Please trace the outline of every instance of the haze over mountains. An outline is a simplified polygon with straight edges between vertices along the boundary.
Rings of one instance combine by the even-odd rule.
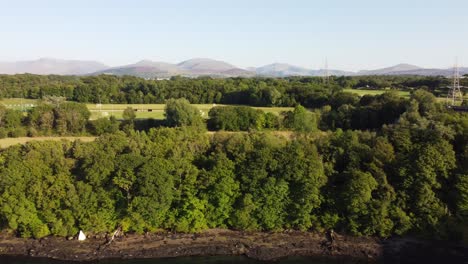
[[[176,64],[174,64],[163,62],[157,62],[145,60],[133,64],[101,70],[92,74],[132,75],[147,78],[165,78],[177,75],[188,76],[193,77],[206,75],[222,77],[245,76],[253,76],[255,73],[234,66],[225,62],[210,59],[200,58],[188,60]]]
[[[323,69],[314,70],[283,63],[275,63],[264,66],[256,68],[253,68],[257,75],[264,76],[284,77],[291,76],[322,76],[326,75],[327,70]],[[338,70],[329,69],[328,72],[329,75],[335,75],[339,76],[344,75],[352,75],[356,73],[352,72],[349,72]]]
[[[5,62],[0,62],[0,74],[15,74],[26,73],[46,75],[48,74],[67,75],[80,75],[94,72],[109,68],[108,66],[99,62],[93,61],[67,60],[56,59],[50,58],[42,58],[37,60],[31,61]]]
[[[133,64],[116,67],[110,67],[102,63],[94,61],[65,60],[46,58],[41,59],[30,61],[6,62],[0,62],[0,74],[13,74],[26,73],[46,75],[48,74],[67,75],[96,75],[100,74],[129,75],[147,78],[166,78],[178,75],[192,77],[202,76],[225,77],[235,77],[239,76],[244,77],[259,76],[276,77],[299,76],[326,76],[327,70],[323,69],[310,69],[283,63],[275,63],[255,68],[253,67],[245,69],[237,67],[227,62],[204,58],[191,59],[175,64],[157,61],[143,60]],[[368,75],[400,75],[451,76],[453,73],[453,69],[433,69],[423,68],[408,64],[400,64],[387,68],[354,72],[331,69],[328,70],[329,75],[345,76]],[[460,68],[460,74],[468,74],[468,68]]]

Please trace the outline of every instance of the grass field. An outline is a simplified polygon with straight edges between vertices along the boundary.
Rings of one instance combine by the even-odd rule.
[[[96,119],[102,117],[114,116],[119,119],[122,118],[123,111],[128,107],[136,109],[136,117],[139,119],[145,119],[149,118],[158,119],[164,119],[164,112],[165,104],[104,104],[100,105],[94,104],[86,104],[91,113],[91,119]],[[8,108],[20,110],[26,110],[32,107],[38,103],[38,100],[31,99],[9,98],[7,99],[0,100],[0,104],[4,104]],[[346,89],[343,91],[347,92],[354,93],[360,96],[367,95],[377,95],[385,93],[390,90],[375,90],[353,89]],[[288,111],[294,109],[291,107],[253,107],[264,111],[273,113],[277,115],[284,111]],[[208,118],[208,113],[210,109],[217,105],[213,104],[194,104],[200,110],[203,117]],[[401,97],[409,98],[410,94],[408,91],[396,91]],[[446,100],[445,98],[437,98],[438,102],[442,102]]]
[[[12,98],[7,98],[9,99],[4,99],[0,100],[0,104],[2,104],[6,106],[7,108],[19,110],[25,110],[34,106],[37,104],[38,100],[34,99],[30,99]]]
[[[367,95],[377,95],[382,94],[391,90],[376,90],[350,89],[344,89],[345,93],[346,92],[354,93],[360,96]],[[408,98],[410,97],[410,92],[406,91],[396,91],[401,97]],[[435,99],[439,102],[443,103],[447,100],[446,97],[438,97]],[[465,94],[464,99],[464,100],[468,100],[468,94]]]
[[[114,115],[118,118],[122,118],[123,111],[128,107],[130,107],[136,110],[136,117],[140,119],[150,118],[159,119],[164,119],[164,112],[165,104],[104,104],[100,105],[96,104],[86,104],[88,108],[92,114],[91,119],[96,119],[102,117]],[[202,112],[200,113],[206,118],[209,110],[214,106],[211,104],[198,104],[194,105]]]
[[[124,110],[128,107],[135,109],[137,118],[143,119],[145,118],[164,119],[164,112],[165,104],[104,104],[100,105],[94,104],[87,104],[88,109],[90,110],[92,114],[91,119],[95,119],[104,116],[108,116],[113,115],[117,117],[117,118],[121,118]],[[253,107],[259,109],[265,112],[270,112],[278,115],[284,111],[288,111],[294,109],[291,107]],[[194,104],[194,106],[198,108],[204,118],[208,118],[208,111],[215,106],[224,106],[226,105],[208,104]]]
[[[112,115],[119,119],[122,118],[123,111],[128,107],[130,107],[136,110],[136,117],[139,119],[155,118],[153,119],[164,119],[164,112],[165,104],[104,104],[100,105],[96,104],[86,104],[91,113],[91,119],[96,119],[101,117],[112,116]],[[39,100],[27,99],[9,98],[7,99],[0,100],[0,104],[4,105],[8,108],[20,110],[25,110],[30,108],[37,104]],[[284,111],[288,111],[294,109],[291,107],[253,107],[263,111],[278,114]],[[211,108],[215,106],[222,106],[224,105],[210,104],[193,104],[201,111],[202,117],[208,118],[208,113]]]
[[[97,138],[95,137],[32,137],[34,138],[28,137],[21,137],[17,138],[6,138],[0,139],[0,148],[6,148],[13,145],[20,144],[24,144],[28,142],[35,141],[44,141],[48,140],[57,141],[66,140],[71,141],[80,140],[84,142],[89,142],[93,141]]]
[[[353,93],[359,95],[359,96],[370,95],[379,95],[389,91],[391,90],[373,90],[355,89],[344,89],[345,92]],[[407,91],[395,91],[402,97],[408,98],[410,95],[411,94]]]

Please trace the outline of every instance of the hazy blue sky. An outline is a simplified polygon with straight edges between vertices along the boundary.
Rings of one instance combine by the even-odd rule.
[[[143,59],[177,62],[194,57],[207,57],[227,61],[241,67],[258,66],[275,62],[284,62],[314,68],[323,67],[326,56],[331,68],[351,70],[375,68],[405,62],[427,67],[450,67],[457,55],[462,63],[468,64],[468,0],[462,0],[328,0],[324,1],[300,0],[277,1],[273,0],[202,0],[198,1],[166,0],[78,0],[0,0],[0,61],[7,61],[36,59],[42,57],[97,60],[110,65],[128,64]]]

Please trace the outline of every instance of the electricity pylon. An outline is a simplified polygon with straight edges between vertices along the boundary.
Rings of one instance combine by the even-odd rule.
[[[461,105],[463,101],[463,95],[461,91],[460,82],[460,75],[458,63],[458,59],[456,59],[454,67],[453,83],[449,90],[447,94],[447,105],[452,106]]]
[[[328,60],[326,57],[325,62],[325,66],[324,81],[326,86],[329,86],[330,81],[330,77],[328,64]]]

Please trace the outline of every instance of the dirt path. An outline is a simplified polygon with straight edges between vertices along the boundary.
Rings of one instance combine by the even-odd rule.
[[[95,137],[90,136],[84,137],[78,137],[68,136],[60,137],[56,136],[58,137],[26,137],[10,138],[6,138],[0,139],[0,149],[9,147],[13,145],[20,144],[26,144],[27,142],[36,141],[44,141],[48,140],[57,141],[66,140],[71,141],[80,140],[84,142],[89,142],[93,141],[97,138]]]

